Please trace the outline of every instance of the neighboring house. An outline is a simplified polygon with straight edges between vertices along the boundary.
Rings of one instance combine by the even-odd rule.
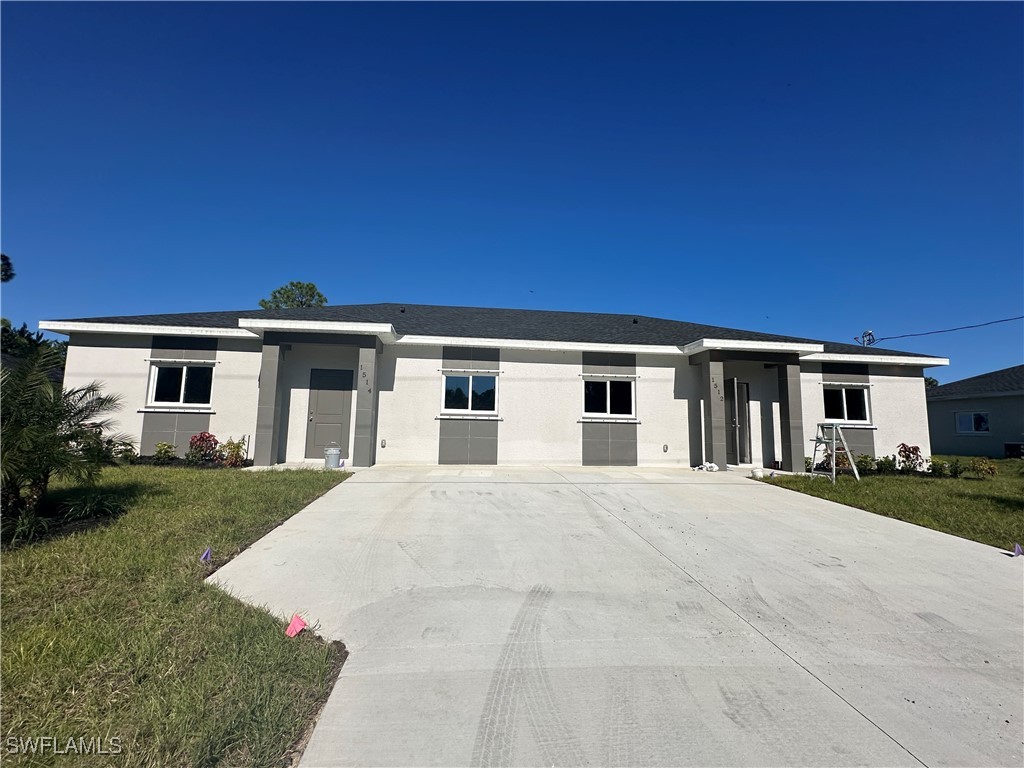
[[[1024,364],[933,387],[927,390],[927,403],[932,452],[941,455],[952,455],[1002,457],[1020,457],[1024,441]]]
[[[923,369],[949,363],[943,358],[630,315],[387,304],[373,304],[286,310],[256,310],[46,321],[39,328],[70,335],[65,381],[72,387],[98,378],[124,398],[119,429],[139,438],[141,454],[151,454],[157,441],[172,442],[183,452],[191,435],[206,430],[222,438],[248,436],[255,465],[322,459],[325,444],[338,442],[349,465],[396,464],[518,464],[692,466],[705,462],[802,470],[819,421],[848,423],[854,451],[876,455],[893,454],[900,442],[929,446]]]

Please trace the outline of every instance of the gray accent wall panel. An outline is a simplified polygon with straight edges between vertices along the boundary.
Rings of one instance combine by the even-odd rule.
[[[353,466],[362,467],[372,466],[375,462],[376,450],[376,436],[378,396],[377,391],[379,362],[382,349],[379,340],[374,348],[359,348],[358,365],[356,380],[355,428],[353,454]]]
[[[800,366],[798,363],[777,366],[780,412],[780,426],[781,458],[782,470],[800,472],[804,471],[804,460],[807,450],[804,443],[801,390]]]
[[[634,422],[621,424],[584,422],[582,426],[582,465],[587,466],[637,466],[637,426]]]
[[[488,371],[497,369],[500,362],[500,349],[492,348],[458,347],[446,346],[442,348],[442,363],[444,368],[455,369],[480,370]]]
[[[594,352],[582,352],[583,373],[592,375],[611,374],[636,374],[636,358],[635,354]]]
[[[166,359],[199,360],[216,360],[217,346],[218,339],[214,338],[161,336],[153,336],[151,349],[154,357]]]
[[[498,422],[494,420],[442,419],[439,423],[439,445],[438,464],[472,464],[497,465]]]
[[[254,466],[269,466],[277,463],[279,447],[280,402],[278,396],[278,387],[281,364],[281,348],[276,345],[264,345],[262,352],[262,362],[259,380],[259,391],[257,411],[257,421],[253,452]]]
[[[727,467],[727,448],[725,402],[725,388],[724,363],[716,360],[706,359],[701,363],[701,380],[704,411],[704,451],[705,461],[716,463],[721,470]]]
[[[140,449],[140,455],[153,455],[157,443],[166,442],[174,445],[180,457],[188,450],[190,437],[210,429],[210,413],[144,413]]]
[[[492,419],[454,418],[439,419],[439,439],[438,464],[465,464],[496,465],[498,458],[498,421]],[[472,371],[494,371],[500,367],[500,348],[487,348],[444,346],[442,350],[442,367],[446,369],[462,369]],[[498,405],[500,411],[500,399]]]

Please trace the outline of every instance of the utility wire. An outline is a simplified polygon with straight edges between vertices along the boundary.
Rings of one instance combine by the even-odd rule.
[[[995,324],[1015,321],[1024,319],[1024,315],[998,320],[979,324],[969,325],[947,329],[925,332],[890,336],[876,338],[872,335],[868,345],[872,345],[881,341],[904,338],[925,336],[937,334],[946,333],[962,330],[983,327]]]

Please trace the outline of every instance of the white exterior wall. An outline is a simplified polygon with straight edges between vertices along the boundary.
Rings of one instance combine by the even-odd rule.
[[[877,373],[873,365],[870,377],[871,389],[872,419],[877,429],[875,433],[875,446],[876,456],[886,456],[896,454],[898,445],[902,443],[920,447],[923,456],[930,457],[931,453],[924,380],[918,369],[882,369]]]
[[[506,465],[528,464],[580,465],[582,458],[582,353],[576,352],[520,350],[502,350],[498,378],[498,463]],[[442,406],[442,347],[384,347],[378,381],[379,396],[377,464],[436,464],[438,459],[439,419]],[[638,419],[638,461],[641,465],[690,466],[689,435],[689,398],[699,398],[697,369],[690,370],[686,360],[646,354],[637,358],[636,404]]]
[[[803,454],[805,458],[812,456],[814,448],[813,441],[817,433],[817,425],[825,420],[824,414],[823,375],[820,371],[802,371],[800,376],[803,428]],[[873,412],[873,397],[872,399],[872,414]],[[803,467],[797,469],[803,472]]]
[[[358,367],[358,348],[336,345],[310,344],[293,344],[284,354],[282,363],[283,373],[280,383],[282,429],[286,431],[285,461],[296,462],[305,460],[305,454],[308,418],[310,373],[313,368],[353,370],[353,377]],[[350,416],[350,428],[347,454],[350,460],[353,450],[355,427],[355,391],[353,391],[353,410]],[[256,403],[252,403],[253,421],[255,425]]]
[[[211,416],[209,431],[221,441],[231,438],[238,439],[244,436],[248,438],[247,448],[251,458],[253,438],[255,433],[258,396],[258,382],[262,359],[260,340],[219,339],[211,395],[214,412]]]
[[[121,409],[112,416],[113,431],[127,433],[135,442],[137,448],[142,432],[143,414],[137,411],[145,406],[150,365],[145,359],[151,356],[151,336],[138,337],[112,334],[81,334],[75,333],[68,348],[63,387],[69,389],[84,386],[94,381],[101,382],[104,394],[117,394],[121,396]]]
[[[930,454],[927,411],[924,381],[919,368],[884,367],[871,365],[869,371],[869,402],[871,422],[876,428],[873,434],[875,457],[894,455],[900,442],[919,446],[926,457]],[[825,421],[822,381],[832,381],[838,378],[827,373],[802,371],[801,378],[804,430],[804,444],[805,456],[810,456],[813,449],[812,441],[816,434],[818,423]]]
[[[690,399],[700,402],[699,368],[689,365],[688,359],[654,355],[637,355],[636,412],[639,420],[637,452],[638,464],[642,466],[690,466],[701,462],[699,458],[691,462],[690,451]],[[582,412],[582,389],[580,384],[576,391],[577,409]]]
[[[381,464],[438,464],[439,427],[436,418],[441,408],[441,370],[442,350],[440,346],[409,347],[400,349],[393,346],[385,346],[381,355],[378,373],[378,415],[376,463]],[[382,440],[386,442],[386,447],[380,448]]]
[[[579,465],[582,461],[582,425],[578,423],[582,413],[582,354],[577,352],[502,350],[498,388],[498,411],[502,421],[498,428],[498,464],[530,464]]]

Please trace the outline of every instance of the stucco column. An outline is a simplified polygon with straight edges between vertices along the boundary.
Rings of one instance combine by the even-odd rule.
[[[367,467],[375,464],[376,448],[377,405],[377,380],[378,364],[382,344],[378,341],[372,348],[360,348],[356,384],[355,427],[352,466]]]
[[[262,351],[262,361],[259,379],[259,394],[258,398],[256,432],[253,447],[253,461],[255,466],[269,466],[277,463],[279,442],[280,404],[278,397],[278,383],[281,359],[281,346],[264,344]]]
[[[704,417],[704,446],[705,460],[717,464],[720,469],[725,470],[727,464],[725,404],[724,364],[720,361],[708,360],[701,361],[701,374]]]
[[[803,472],[805,452],[802,413],[800,369],[799,364],[786,364],[777,366],[780,409],[781,457],[782,469],[788,471]]]

